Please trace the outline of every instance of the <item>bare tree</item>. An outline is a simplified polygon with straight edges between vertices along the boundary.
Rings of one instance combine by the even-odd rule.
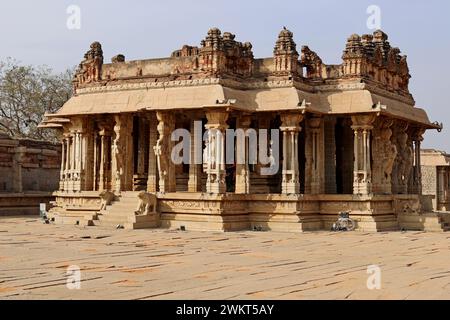
[[[70,97],[72,93],[72,79],[73,71],[71,70],[58,74],[54,74],[50,68],[43,66],[36,67],[23,65],[12,59],[7,59],[6,62],[0,62],[0,131],[19,138],[28,138],[44,140],[55,141],[57,133],[52,130],[43,130],[38,128],[39,123],[41,122],[45,113],[52,113],[58,110]]]

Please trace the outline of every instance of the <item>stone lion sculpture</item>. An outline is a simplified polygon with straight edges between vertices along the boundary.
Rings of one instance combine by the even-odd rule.
[[[139,202],[137,208],[135,212],[136,215],[145,215],[155,213],[157,213],[157,199],[156,195],[149,193],[145,192],[141,192],[138,194]]]
[[[100,211],[105,210],[107,206],[111,204],[115,197],[114,193],[105,190],[100,193],[101,202]]]
[[[422,210],[422,207],[420,201],[416,201],[412,200],[413,201],[408,201],[404,203],[403,204],[403,213],[416,214],[420,214]]]

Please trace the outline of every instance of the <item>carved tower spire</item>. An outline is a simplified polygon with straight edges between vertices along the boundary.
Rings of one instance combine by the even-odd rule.
[[[293,39],[293,33],[284,27],[282,31],[279,34],[274,50],[275,74],[278,75],[298,75],[298,63],[299,55],[296,48],[296,44]]]

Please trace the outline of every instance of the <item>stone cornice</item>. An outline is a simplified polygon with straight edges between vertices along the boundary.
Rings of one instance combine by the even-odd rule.
[[[411,97],[402,96],[398,94],[368,83],[359,81],[344,82],[329,84],[325,84],[313,86],[299,81],[283,79],[278,80],[262,81],[257,80],[244,82],[232,79],[212,78],[206,78],[202,79],[180,80],[153,82],[127,83],[119,84],[109,84],[102,86],[97,86],[81,88],[77,89],[77,95],[123,91],[144,89],[145,90],[184,87],[204,86],[211,85],[222,85],[226,87],[238,90],[255,90],[262,89],[285,88],[292,87],[304,92],[314,93],[348,91],[363,90],[367,90],[373,93],[387,98],[396,100],[409,105],[414,106],[415,102]]]
[[[146,82],[134,83],[112,84],[108,84],[101,86],[86,87],[77,89],[76,94],[78,95],[96,93],[112,92],[143,89],[148,90],[152,89],[167,88],[186,87],[212,85],[222,85],[234,89],[241,90],[264,89],[293,87],[300,90],[313,93],[315,87],[295,80],[282,80],[260,81],[254,81],[242,82],[232,79],[210,78],[206,78],[204,79],[182,80],[178,80],[159,82]]]
[[[406,97],[384,89],[380,88],[377,86],[362,82],[354,82],[350,83],[346,83],[332,84],[321,85],[314,88],[319,92],[330,92],[349,91],[362,90],[366,90],[372,93],[391,99],[396,100],[409,105],[414,106],[416,101],[410,97]]]

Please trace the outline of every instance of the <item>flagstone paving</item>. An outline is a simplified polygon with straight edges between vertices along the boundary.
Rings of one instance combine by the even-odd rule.
[[[397,232],[381,233],[338,233],[324,232],[304,233],[246,232],[225,233],[187,232],[163,230],[111,230],[89,227],[45,225],[35,218],[9,217],[0,219],[0,299],[285,299],[450,299],[450,233]],[[381,269],[381,290],[368,290],[367,285],[367,268],[371,265],[378,265]],[[67,286],[67,267],[75,265],[81,269],[81,282],[79,290],[70,290]]]

